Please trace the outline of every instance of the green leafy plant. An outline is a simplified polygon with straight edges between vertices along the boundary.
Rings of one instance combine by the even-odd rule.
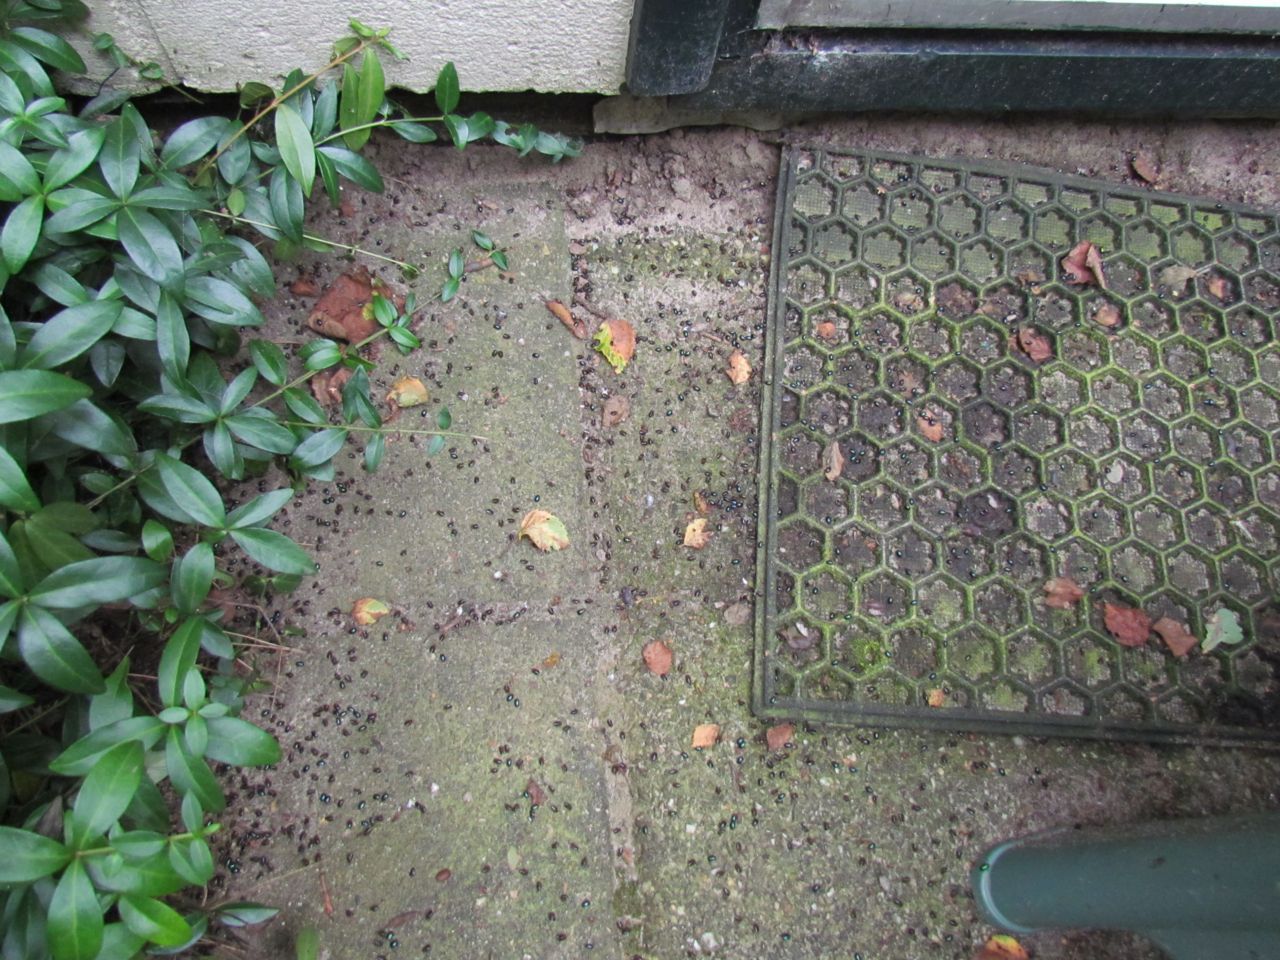
[[[335,476],[333,460],[351,433],[365,435],[365,467],[377,469],[390,433],[428,433],[428,452],[440,449],[452,423],[447,408],[437,411],[434,430],[398,430],[386,426],[370,392],[371,363],[360,349],[383,337],[405,354],[418,347],[412,294],[402,308],[380,289],[368,303],[377,330],[356,344],[317,337],[291,354],[270,339],[243,339],[263,318],[256,303],[276,290],[264,244],[283,256],[302,249],[368,254],[414,275],[420,267],[327,240],[306,230],[307,203],[324,195],[337,204],[342,180],[380,191],[382,177],[359,151],[379,128],[418,144],[437,139],[437,124],[459,149],[483,137],[558,161],[579,149],[562,137],[457,112],[460,86],[452,64],[440,71],[435,90],[438,117],[414,117],[387,98],[380,53],[397,56],[387,33],[355,22],[322,71],[288,74],[279,89],[250,83],[240,93],[246,117],[200,116],[159,137],[127,96],[106,88],[78,110],[55,90],[48,71],[84,72],[78,53],[48,26],[85,13],[78,0],[0,0],[0,646],[0,955],[90,960],[182,951],[218,924],[234,928],[264,921],[274,908],[243,902],[200,908],[182,891],[207,883],[215,869],[210,839],[226,801],[216,773],[218,765],[270,765],[281,757],[275,738],[240,716],[254,678],[237,670],[237,636],[227,631],[214,591],[236,585],[257,593],[289,589],[315,569],[311,557],[269,522],[296,494],[290,484],[230,506],[215,481],[263,476],[273,465],[292,475],[294,485]],[[330,414],[306,389],[309,378],[345,366],[340,414]],[[154,650],[155,684],[135,688],[127,649]],[[439,298],[457,296],[468,268],[459,249],[450,256]],[[506,254],[491,238],[476,232],[484,266],[507,269]],[[129,63],[109,37],[98,48]]]

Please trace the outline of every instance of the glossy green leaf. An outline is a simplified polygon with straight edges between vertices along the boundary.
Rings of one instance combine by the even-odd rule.
[[[21,354],[20,362],[26,369],[48,369],[62,365],[84,353],[111,330],[121,315],[123,304],[118,300],[92,300],[70,307],[66,307],[41,324]]]
[[[379,432],[373,436],[365,446],[363,461],[365,470],[369,472],[375,472],[381,464],[385,454],[385,436]]]
[[[154,716],[139,716],[126,718],[98,728],[76,741],[48,765],[54,772],[67,776],[82,776],[88,773],[103,753],[120,743],[138,740],[146,748],[152,746],[164,732],[165,725]]]
[[[130,658],[126,655],[106,679],[104,691],[91,697],[89,705],[89,728],[93,730],[133,716],[133,697],[128,682]]]
[[[8,31],[10,39],[41,61],[59,70],[69,73],[82,74],[87,72],[86,65],[75,49],[61,37],[44,30],[28,26],[15,26]]]
[[[446,303],[453,299],[458,294],[460,287],[460,279],[451,277],[442,284],[441,293],[441,301]]]
[[[291,102],[285,102],[275,110],[275,132],[277,145],[286,169],[299,183],[305,196],[310,196],[315,176],[315,150],[310,131]]]
[[[346,438],[346,431],[340,428],[331,428],[314,433],[300,444],[293,453],[290,461],[303,469],[318,466],[330,460],[341,450]]]
[[[103,144],[105,133],[101,128],[92,127],[70,134],[66,147],[58,150],[50,157],[45,168],[44,181],[44,191],[51,191],[70,182],[92,164]]]
[[[301,185],[283,168],[275,168],[268,182],[268,200],[273,223],[285,236],[297,242],[301,242],[303,238],[303,222],[305,210],[305,202]]]
[[[4,446],[0,446],[0,507],[19,512],[34,512],[40,508],[40,501],[27,480],[26,473]]]
[[[212,876],[214,868],[212,856],[207,843],[200,838],[172,844],[168,850],[170,863],[174,868],[190,885],[203,886]],[[203,760],[198,762],[204,767]]]
[[[284,400],[290,412],[303,421],[317,425],[322,425],[328,422],[326,413],[309,393],[297,388],[289,388],[284,391]]]
[[[50,524],[33,517],[21,526],[14,524],[9,533],[14,536],[15,548],[21,541],[18,534],[20,529],[28,548],[46,569],[57,569],[67,565],[92,559],[94,555],[78,538]]]
[[[121,458],[125,462],[136,453],[136,444],[131,433],[120,420],[112,417],[87,400],[80,400],[65,409],[46,416],[44,422],[55,435],[88,450],[96,450],[107,458]]]
[[[314,573],[315,565],[311,557],[291,539],[274,531],[257,527],[233,529],[230,534],[237,544],[255,561],[270,569],[278,572],[305,575]]]
[[[239,90],[239,102],[242,107],[250,107],[260,102],[274,97],[274,90],[268,85],[255,81],[250,81],[243,84]]]
[[[286,358],[282,350],[276,343],[266,340],[256,339],[249,342],[249,351],[252,362],[264,379],[276,386],[281,386],[288,380],[288,367]]]
[[[94,960],[102,946],[104,921],[93,884],[80,860],[71,863],[60,878],[49,904],[47,933],[53,960]]]
[[[282,755],[279,744],[270,734],[251,723],[236,717],[224,716],[208,720],[209,741],[206,754],[210,759],[239,766],[258,766],[278,763]]]
[[[421,144],[433,142],[438,139],[436,132],[429,126],[424,123],[407,121],[396,121],[389,124],[390,128],[403,139],[413,143]]]
[[[176,169],[194,162],[213,150],[231,121],[224,117],[216,116],[205,116],[187,122],[178,127],[168,138],[160,154],[160,161],[167,169]]]
[[[136,184],[140,168],[141,148],[130,124],[122,117],[117,117],[105,128],[105,139],[99,158],[99,171],[111,192],[121,198],[127,198]]]
[[[317,170],[332,207],[339,208],[341,204],[341,188],[338,181],[338,174],[331,158],[323,152],[323,148],[319,148],[315,154]]]
[[[169,293],[163,292],[160,297],[156,318],[156,345],[163,369],[170,379],[180,381],[184,378],[190,356],[190,338],[186,320],[177,304]]]
[[[43,196],[37,194],[26,198],[10,211],[0,235],[0,252],[3,256],[4,265],[10,274],[18,274],[26,264],[40,236],[43,219],[45,201]]]
[[[411,350],[418,348],[421,344],[420,338],[414,333],[406,327],[397,326],[389,329],[388,334],[391,338],[402,351],[406,353]]]
[[[330,160],[338,174],[363,188],[372,192],[381,193],[385,187],[383,179],[373,164],[359,154],[342,147],[331,145],[326,145],[317,149],[319,153]]]
[[[125,893],[143,896],[161,896],[177,891],[187,884],[171,866],[167,845],[158,854],[145,858],[110,857],[103,859],[95,858],[88,860],[88,869],[96,885],[103,891]],[[141,790],[155,789],[149,780],[144,780]],[[164,829],[169,828],[167,807],[164,811]]]
[[[292,431],[278,422],[270,411],[255,406],[241,414],[226,418],[225,424],[236,437],[244,443],[273,454],[286,455],[293,452],[299,442]]]
[[[0,424],[23,421],[69,406],[73,403],[88,396],[92,392],[88,386],[61,374],[42,370],[23,370],[19,371],[0,371],[0,397],[4,398],[0,406]]]
[[[437,427],[441,430],[448,430],[452,425],[452,417],[451,412],[448,407],[441,407],[437,414],[436,419]]]
[[[21,73],[30,83],[34,92],[39,96],[53,96],[54,92],[53,86],[47,72],[39,61],[22,47],[8,40],[0,39],[0,69],[15,73]]]
[[[130,207],[178,211],[189,211],[202,209],[211,205],[211,198],[182,183],[165,182],[160,184],[146,186],[136,191],[129,200]]]
[[[306,926],[298,932],[295,942],[295,960],[318,960],[320,940],[318,930],[313,926]]]
[[[141,539],[144,551],[152,559],[158,562],[167,561],[172,554],[174,545],[172,533],[166,526],[154,519],[149,519],[144,523],[141,533]]]
[[[169,228],[151,213],[131,207],[126,207],[117,214],[117,226],[119,239],[133,263],[144,274],[168,290],[179,286],[183,278],[184,270],[182,253]]]
[[[6,141],[0,141],[0,201],[17,202],[27,197],[41,192],[41,184],[39,175],[27,157],[11,144]]]
[[[132,741],[119,744],[101,755],[95,765],[82,782],[73,806],[81,836],[90,838],[102,835],[117,822],[128,806],[143,775],[144,752],[140,743]]]
[[[339,104],[339,127],[344,131],[343,140],[351,150],[360,150],[370,137],[370,130],[349,130],[362,123],[360,116],[360,73],[347,62],[343,67]]]
[[[122,896],[118,904],[121,919],[133,933],[159,946],[178,946],[184,944],[190,939],[192,931],[190,924],[178,913],[166,904],[156,899],[127,894]]]
[[[425,449],[426,454],[429,456],[439,452],[445,447],[445,437],[438,435],[434,435],[429,440]]]
[[[369,123],[375,119],[385,97],[385,85],[384,72],[376,49],[370,48],[364,52],[359,73],[360,77],[359,90],[359,110],[361,123]]]
[[[457,107],[460,97],[459,79],[456,68],[452,62],[447,62],[439,72],[434,91],[434,95],[437,106],[442,114],[451,114]]]
[[[131,830],[115,834],[112,838],[112,845],[114,849],[128,859],[140,859],[152,857],[164,850],[167,844],[166,838],[161,834],[154,831],[142,830]]]
[[[91,298],[82,284],[68,272],[51,262],[45,261],[28,273],[31,281],[50,299],[62,306],[71,306],[84,303]]]
[[[63,567],[52,572],[31,589],[28,596],[32,603],[52,609],[69,609],[119,601],[153,588],[164,582],[167,572],[163,566],[149,559],[133,557],[99,557]]]
[[[279,914],[280,909],[257,903],[245,901],[238,901],[220,906],[216,912],[216,918],[223,924],[230,927],[241,927],[250,926],[265,922]]]
[[[4,685],[0,685],[0,714],[10,713],[30,705],[34,702],[32,697]]]
[[[193,793],[203,808],[211,812],[219,812],[225,808],[225,799],[215,777],[203,759],[191,756],[177,728],[169,727],[166,739],[166,768],[171,782],[181,793]],[[174,863],[175,868],[182,872],[178,864]]]
[[[0,825],[0,884],[14,884],[30,883],[55,873],[63,868],[72,858],[72,852],[62,844],[34,832]]]
[[[21,612],[17,631],[19,651],[24,662],[38,677],[56,688],[74,693],[96,694],[104,689],[103,679],[93,659],[67,628],[43,607],[28,604]]]
[[[216,568],[212,547],[209,543],[199,542],[190,548],[184,556],[175,561],[170,584],[172,599],[175,607],[182,613],[193,613],[204,601],[212,587]],[[162,701],[165,694],[162,688]]]
[[[217,416],[216,410],[203,401],[185,394],[165,393],[148,398],[137,405],[143,411],[180,422],[194,424],[212,422]]]
[[[45,224],[46,232],[53,235],[68,234],[83,230],[97,224],[120,207],[119,200],[90,194],[76,199],[52,214]]]
[[[26,579],[23,575],[21,565],[6,533],[0,530],[0,595],[13,599],[23,596]],[[12,536],[17,523],[10,527],[8,534]]]
[[[242,127],[233,126],[228,129],[218,144],[219,153],[217,163],[217,168],[224,181],[229,184],[239,183],[250,171],[253,159],[249,137],[241,132]]]
[[[337,122],[339,83],[329,82],[320,91],[315,99],[311,127],[312,140],[318,140],[327,136],[332,132]]]
[[[225,521],[225,509],[220,495],[209,480],[193,468],[165,455],[157,455],[156,464],[164,489],[179,507],[204,526],[220,528]]]

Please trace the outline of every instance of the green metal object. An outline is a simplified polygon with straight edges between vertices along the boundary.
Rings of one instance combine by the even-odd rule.
[[[1008,841],[991,849],[972,873],[972,886],[978,906],[990,922],[1018,934],[1042,929],[1083,927],[1130,930],[1155,940],[1176,960],[1275,960],[1280,957],[1280,815],[1265,815],[1168,822],[1101,831],[1062,831],[1042,837]]]
[[[1280,236],[1275,215],[1157,192],[1127,189],[1026,167],[794,148],[785,157],[779,197],[764,398],[754,706],[760,716],[1094,737],[1211,742],[1280,742],[1280,343]],[[1105,602],[1175,621],[1203,640],[1220,608],[1235,613],[1244,631],[1244,642],[1176,658],[1154,635],[1140,648],[1123,648],[1103,625]],[[1106,286],[1067,282],[1061,260],[1081,240],[1096,245]],[[1046,606],[1045,585],[1066,576],[1087,592],[1067,610]]]

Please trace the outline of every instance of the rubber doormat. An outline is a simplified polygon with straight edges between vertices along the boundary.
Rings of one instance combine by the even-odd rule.
[[[1280,235],[1274,214],[1006,165],[793,147],[784,159],[776,230],[764,410],[754,707],[763,716],[887,725],[1156,740],[1280,742],[1280,349]]]

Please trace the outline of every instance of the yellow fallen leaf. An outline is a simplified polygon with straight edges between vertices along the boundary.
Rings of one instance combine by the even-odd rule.
[[[384,616],[391,612],[391,608],[383,602],[375,598],[367,597],[356,600],[352,610],[352,616],[356,624],[363,626],[371,625]]]
[[[927,699],[928,706],[935,708],[944,706],[946,698],[944,690],[937,688],[928,690]]]
[[[729,379],[736,385],[743,384],[749,380],[752,370],[750,362],[740,350],[736,350],[729,356],[726,372]]]
[[[697,725],[692,735],[691,746],[695,749],[711,748],[719,740],[720,729],[719,725],[712,723]]]
[[[830,482],[836,482],[841,475],[846,461],[840,449],[838,441],[832,440],[824,450],[822,460],[825,478]]]
[[[545,510],[532,510],[524,516],[520,525],[518,537],[528,537],[537,548],[544,552],[562,549],[569,545],[570,540],[563,522]]]
[[[683,541],[684,545],[696,549],[703,549],[709,542],[713,534],[706,530],[707,519],[700,517],[689,522],[685,529]]]
[[[987,940],[975,960],[1029,960],[1028,953],[1015,938],[1007,935],[994,935]]]
[[[395,381],[387,395],[387,400],[402,408],[410,407],[426,403],[428,399],[428,392],[424,383],[418,377],[404,376]]]

